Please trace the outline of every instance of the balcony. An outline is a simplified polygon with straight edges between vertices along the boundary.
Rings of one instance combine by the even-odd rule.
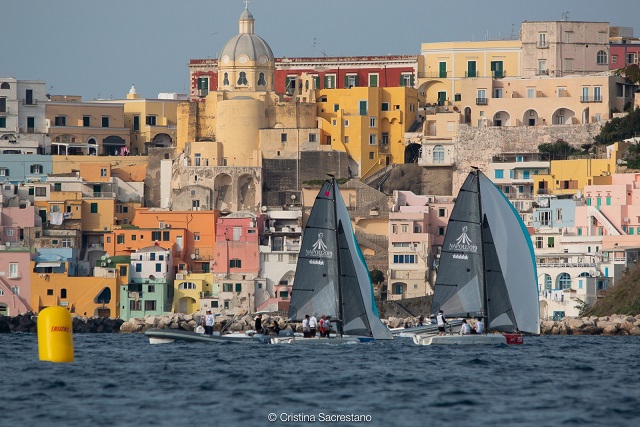
[[[93,192],[87,193],[83,192],[82,194],[84,198],[115,198],[116,194],[113,192]]]
[[[602,101],[601,97],[589,97],[581,96],[580,98],[580,102],[583,103],[601,103]]]
[[[465,78],[474,78],[478,77],[478,72],[476,71],[466,71],[465,74]]]
[[[442,78],[447,78],[451,75],[449,71],[441,71],[439,72],[428,72],[418,73],[418,77],[421,78],[431,78],[435,79]]]
[[[476,105],[487,105],[488,103],[488,98],[476,98]]]
[[[549,75],[549,70],[547,69],[538,69],[537,71],[536,69],[535,75],[538,76]]]
[[[38,100],[36,99],[28,99],[24,98],[21,100],[22,105],[26,106],[33,105],[31,106],[35,106],[38,104]]]
[[[539,49],[548,49],[549,47],[549,45],[545,42],[547,41],[539,41],[536,46]]]
[[[506,71],[502,70],[495,70],[493,71],[492,72],[492,77],[497,79],[498,78],[502,78],[507,76]]]

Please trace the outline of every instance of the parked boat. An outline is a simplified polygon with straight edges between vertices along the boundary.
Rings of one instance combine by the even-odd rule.
[[[529,234],[520,217],[501,191],[480,170],[474,169],[468,176],[460,190],[450,217],[440,257],[431,312],[435,317],[441,309],[448,318],[482,318],[489,334],[452,335],[417,334],[413,339],[416,345],[453,344],[518,344],[523,342],[523,333],[540,334],[539,307],[535,258]]]
[[[336,332],[336,336],[327,338],[276,337],[271,339],[271,344],[299,344],[365,342],[393,339],[391,332],[380,320],[374,301],[373,288],[366,263],[358,245],[347,209],[333,176],[323,184],[316,198],[305,229],[298,259],[289,310],[290,322],[300,322],[308,315],[329,315],[332,319],[332,329]]]

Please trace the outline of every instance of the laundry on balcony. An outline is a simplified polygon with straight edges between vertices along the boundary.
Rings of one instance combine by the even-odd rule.
[[[64,217],[62,212],[54,212],[50,213],[50,223],[53,225],[60,225],[63,223]]]

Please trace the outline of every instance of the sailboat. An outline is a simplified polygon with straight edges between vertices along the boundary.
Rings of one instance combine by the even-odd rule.
[[[450,217],[441,253],[431,310],[432,317],[442,310],[447,318],[481,318],[487,326],[487,334],[453,335],[416,335],[413,339],[416,345],[453,344],[518,344],[523,342],[523,333],[539,334],[540,325],[537,277],[534,251],[528,232],[520,217],[504,194],[478,169],[474,169],[468,175],[460,190]]]
[[[393,339],[391,332],[380,320],[374,299],[373,288],[366,263],[358,245],[347,209],[334,177],[330,175],[331,179],[326,180],[316,198],[305,229],[298,258],[289,311],[290,321],[300,322],[308,315],[327,315],[332,317],[332,330],[336,331],[335,337],[323,338],[275,337],[271,339],[271,344],[294,344],[364,342],[379,340]]]

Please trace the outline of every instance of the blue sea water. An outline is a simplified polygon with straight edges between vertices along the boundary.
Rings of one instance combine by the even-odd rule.
[[[150,345],[142,334],[74,334],[75,363],[59,364],[39,361],[36,334],[0,334],[0,426],[311,426],[315,425],[348,426],[638,426],[640,422],[639,368],[640,338],[630,337],[576,336],[528,337],[525,345],[497,347],[415,346],[409,337],[387,342],[334,346],[288,346],[188,343]],[[333,416],[361,416],[361,422],[333,421]],[[269,422],[269,414],[275,414],[276,422]]]

